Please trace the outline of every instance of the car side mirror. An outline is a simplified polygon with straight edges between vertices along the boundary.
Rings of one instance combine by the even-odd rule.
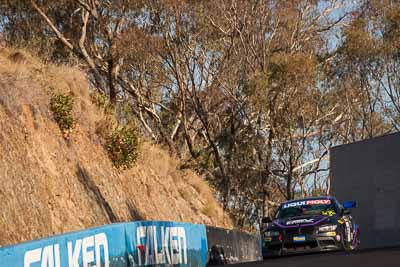
[[[262,224],[265,224],[273,222],[271,221],[273,220],[269,217],[263,217],[262,220]]]
[[[348,209],[355,208],[357,207],[357,203],[354,201],[345,201],[347,202],[343,202],[343,204],[342,204],[344,208],[344,209]]]

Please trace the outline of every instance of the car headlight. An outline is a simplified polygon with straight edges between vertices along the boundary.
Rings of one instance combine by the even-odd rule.
[[[326,226],[322,226],[317,229],[321,232],[327,232],[336,231],[337,227],[337,225],[328,225]]]
[[[267,231],[264,233],[264,237],[272,237],[279,236],[280,234],[279,232],[275,231]]]

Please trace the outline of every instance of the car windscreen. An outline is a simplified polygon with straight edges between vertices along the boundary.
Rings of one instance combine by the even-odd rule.
[[[276,214],[276,218],[282,218],[295,217],[309,215],[328,215],[330,216],[336,213],[336,208],[333,202],[329,199],[315,199],[311,200],[306,200],[291,202],[286,203],[282,205]]]

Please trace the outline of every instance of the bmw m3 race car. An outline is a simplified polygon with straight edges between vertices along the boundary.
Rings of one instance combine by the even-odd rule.
[[[281,204],[277,210],[273,219],[269,218],[263,218],[261,232],[263,258],[297,253],[343,250],[355,250],[359,245],[359,228],[352,218],[350,209],[356,207],[356,202],[345,202],[341,204],[333,197],[315,197],[289,201]]]

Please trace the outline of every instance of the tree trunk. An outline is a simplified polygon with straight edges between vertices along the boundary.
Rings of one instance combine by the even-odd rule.
[[[116,103],[116,99],[117,95],[115,86],[114,77],[114,65],[113,58],[110,58],[108,61],[108,79],[109,95],[110,103],[114,105]]]

